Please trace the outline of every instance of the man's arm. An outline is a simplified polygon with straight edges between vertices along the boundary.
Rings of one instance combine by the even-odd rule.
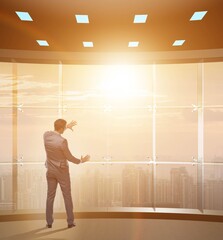
[[[65,138],[62,145],[62,149],[65,156],[67,160],[76,164],[82,163],[86,162],[90,160],[90,156],[89,155],[83,156],[85,157],[81,156],[81,159],[79,159],[73,156],[70,151],[68,145],[68,143],[66,139]]]
[[[81,163],[81,159],[79,159],[73,156],[70,151],[68,147],[68,143],[66,139],[65,138],[62,144],[62,150],[67,160],[76,164],[77,164]]]
[[[85,157],[81,156],[81,159],[78,159],[73,156],[69,150],[67,140],[66,140],[64,144],[64,149],[65,149],[64,153],[68,161],[70,161],[77,164],[86,162],[90,160],[90,156],[89,155],[83,156]],[[66,129],[69,129],[73,131],[73,127],[77,125],[77,122],[73,120],[68,124],[67,123]]]

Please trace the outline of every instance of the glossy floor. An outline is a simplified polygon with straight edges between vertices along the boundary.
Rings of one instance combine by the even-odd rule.
[[[56,218],[52,229],[46,229],[44,220],[0,222],[0,240],[38,240],[36,239],[45,240],[69,240],[73,239],[80,240],[138,240],[179,240],[177,239],[186,240],[192,240],[197,239],[208,240],[212,239],[217,240],[222,240],[223,230],[223,223],[215,222],[206,222],[178,220],[130,219],[77,219],[75,228],[68,229],[65,220],[57,219]]]

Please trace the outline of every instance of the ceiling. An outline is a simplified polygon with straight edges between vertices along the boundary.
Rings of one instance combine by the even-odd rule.
[[[0,50],[19,50],[57,52],[67,52],[90,53],[95,52],[99,53],[110,52],[132,52],[137,53],[163,51],[173,51],[219,49],[223,48],[223,0],[18,0],[0,0]],[[148,14],[147,22],[143,24],[133,24],[134,14]],[[195,11],[208,11],[202,21],[189,21]],[[84,14],[89,16],[90,24],[78,24],[75,18],[75,14]],[[29,12],[34,21],[21,21],[16,14],[15,11]],[[46,39],[50,46],[44,47],[39,46],[36,41],[38,39]],[[93,48],[83,48],[83,41],[91,41],[95,44]],[[185,39],[185,43],[181,46],[172,46],[173,42],[178,39]],[[129,48],[128,41],[139,41],[139,47]]]

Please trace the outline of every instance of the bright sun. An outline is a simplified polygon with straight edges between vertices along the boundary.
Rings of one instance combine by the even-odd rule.
[[[137,92],[137,78],[136,74],[134,70],[134,65],[113,65],[111,66],[105,66],[105,69],[103,73],[103,79],[100,88],[105,96],[111,98],[129,98],[134,96]]]

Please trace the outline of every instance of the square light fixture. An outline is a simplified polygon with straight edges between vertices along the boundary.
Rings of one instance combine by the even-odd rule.
[[[83,42],[83,46],[86,47],[93,47],[93,42]]]
[[[202,20],[205,15],[206,15],[207,11],[197,11],[196,13],[195,11],[193,15],[190,19],[190,21],[197,21]]]
[[[21,19],[19,20],[26,21],[33,21],[33,20],[28,12],[24,12],[16,11],[17,16]]]
[[[42,46],[49,46],[48,42],[45,40],[36,40],[39,45]]]
[[[134,41],[128,43],[128,47],[138,47],[139,43],[138,41],[132,42]]]
[[[134,23],[146,23],[147,17],[149,15],[146,14],[142,14],[144,15],[135,15],[134,18]]]
[[[175,41],[172,46],[182,46],[184,44],[185,40],[175,40]]]
[[[89,20],[88,15],[75,15],[77,23],[84,23],[85,24],[89,23]]]

